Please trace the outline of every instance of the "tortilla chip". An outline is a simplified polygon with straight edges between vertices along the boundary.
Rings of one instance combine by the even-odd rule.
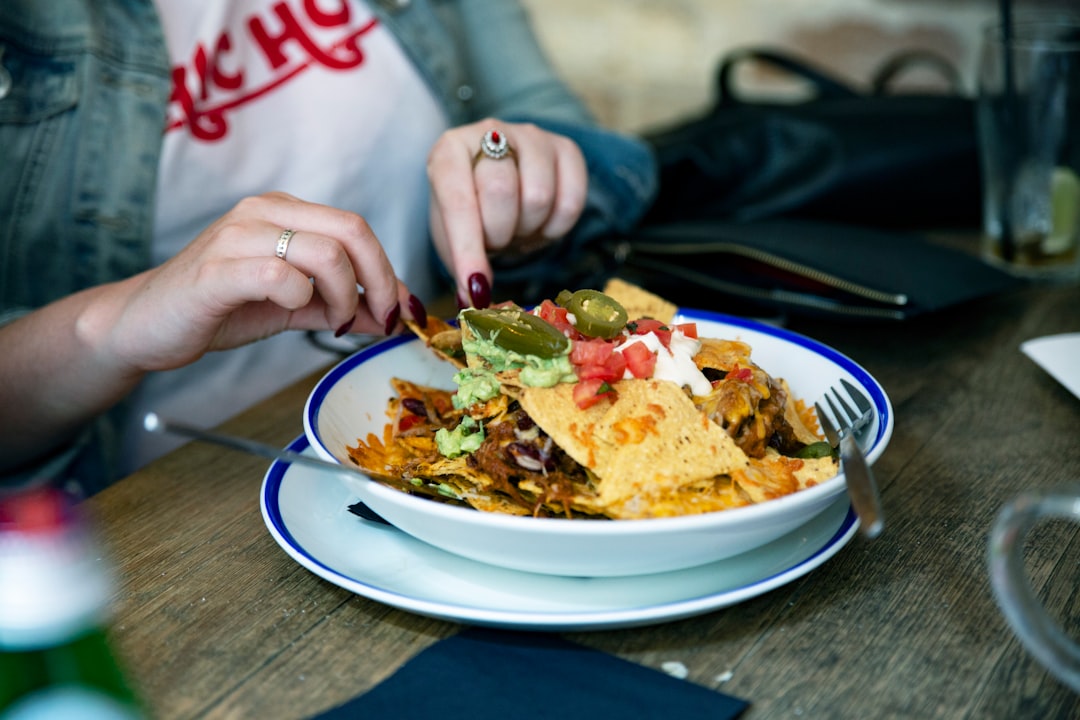
[[[650,317],[665,323],[670,323],[678,309],[676,305],[637,286],[614,277],[605,284],[603,292],[620,303],[627,312],[628,316],[631,320],[646,317]]]
[[[700,338],[700,349],[694,357],[694,361],[698,368],[702,370],[711,369],[726,372],[738,367],[745,368],[757,369],[757,365],[751,361],[751,347],[744,342],[739,341],[714,338]]]
[[[804,401],[795,397],[786,381],[781,379],[780,381],[788,395],[788,400],[783,411],[785,419],[791,427],[796,437],[802,442],[808,445],[824,439],[820,432],[814,412],[808,409]]]
[[[749,496],[752,502],[757,503],[785,496],[814,485],[835,475],[838,469],[836,461],[831,457],[812,459],[800,459],[783,456],[770,448],[764,459],[751,459],[749,467],[736,471],[732,477],[741,490]]]
[[[799,490],[815,486],[835,476],[839,470],[839,461],[832,457],[822,457],[824,458],[804,459],[802,467],[795,470],[795,475],[799,485]]]
[[[573,398],[573,385],[561,384],[551,388],[523,388],[519,401],[531,418],[572,458],[596,475],[597,507],[610,515],[609,509],[622,507],[629,498],[659,495],[700,480],[713,478],[747,466],[749,460],[721,427],[706,418],[681,388],[671,382],[655,380],[624,380],[613,385],[619,397],[616,402],[602,401],[584,410],[578,408]]]
[[[385,443],[372,433],[356,446],[347,448],[350,457],[359,469],[375,479],[403,492],[434,497],[438,496],[453,497],[478,510],[518,515],[530,514],[528,509],[492,489],[491,478],[470,466],[466,456],[446,458],[439,453],[431,437],[391,437],[388,425],[384,435]]]
[[[726,474],[650,495],[629,498],[608,508],[609,515],[616,519],[627,519],[673,517],[720,511],[748,505],[752,502],[748,495]]]
[[[437,355],[460,369],[466,367],[465,354],[461,346],[461,333],[459,329],[440,319],[433,316],[428,316],[426,325],[422,327],[412,319],[404,319],[404,324],[415,334]]]
[[[530,514],[528,510],[515,503],[510,499],[495,493],[488,493],[469,489],[464,492],[463,497],[469,505],[477,510],[488,512],[496,512],[504,514],[523,516]]]

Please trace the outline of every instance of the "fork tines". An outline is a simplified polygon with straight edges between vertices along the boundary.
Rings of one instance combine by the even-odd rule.
[[[845,379],[841,379],[840,383],[846,391],[847,399],[836,386],[832,387],[822,396],[832,413],[833,423],[841,436],[851,431],[856,431],[866,424],[871,418],[873,413],[873,406],[869,399],[853,384]],[[820,403],[816,403],[819,419],[823,415]]]

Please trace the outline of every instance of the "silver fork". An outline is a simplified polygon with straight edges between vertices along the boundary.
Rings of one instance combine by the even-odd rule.
[[[878,490],[872,473],[860,446],[860,441],[867,432],[874,413],[873,406],[869,399],[851,383],[842,379],[841,383],[848,399],[835,385],[822,397],[831,411],[831,417],[825,411],[821,402],[815,403],[815,407],[821,427],[830,443],[839,450],[850,498],[864,536],[872,539],[881,533],[884,523]]]

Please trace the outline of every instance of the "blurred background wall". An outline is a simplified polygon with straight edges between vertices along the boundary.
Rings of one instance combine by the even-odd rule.
[[[805,56],[855,84],[864,86],[876,67],[897,51],[914,48],[930,49],[955,63],[967,92],[973,93],[978,38],[983,25],[998,15],[998,0],[524,0],[543,44],[563,76],[607,126],[632,132],[661,127],[706,107],[711,103],[713,76],[718,59],[729,50],[750,45],[777,46]],[[759,68],[748,68],[738,76],[739,86],[766,92],[796,95],[801,89]],[[1014,10],[1080,9],[1080,0],[1013,0]],[[903,77],[907,86],[940,84],[932,72],[920,70]]]

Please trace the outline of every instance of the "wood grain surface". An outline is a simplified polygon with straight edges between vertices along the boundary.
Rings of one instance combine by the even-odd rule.
[[[1080,482],[1080,402],[1018,350],[1022,340],[1080,328],[1080,286],[1035,286],[902,323],[866,324],[791,317],[787,327],[831,345],[860,363],[882,383],[894,404],[896,425],[889,449],[875,465],[887,521],[884,533],[872,542],[857,536],[830,561],[796,581],[738,605],[689,619],[641,628],[567,633],[568,638],[656,669],[669,660],[685,664],[690,681],[752,701],[744,718],[1068,718],[1080,712],[1079,698],[1040,667],[1010,632],[994,604],[985,567],[987,534],[1001,505],[1024,489]],[[390,608],[326,583],[291,560],[269,536],[259,510],[259,489],[269,462],[226,449],[197,443],[186,445],[90,500],[119,579],[114,632],[116,645],[148,707],[158,718],[308,717],[372,688],[420,650],[461,627]],[[1080,637],[1080,550],[1076,526],[1050,522],[1037,530],[1029,547],[1029,568],[1035,588],[1075,637]],[[301,411],[315,375],[222,426],[225,431],[283,446],[302,433]]]

